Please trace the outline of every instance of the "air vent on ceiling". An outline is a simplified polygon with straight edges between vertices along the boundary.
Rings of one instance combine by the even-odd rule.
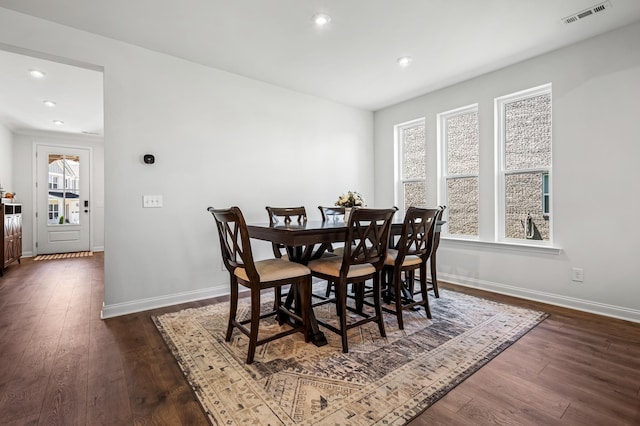
[[[612,7],[611,2],[608,0],[597,4],[589,8],[570,15],[562,19],[562,23],[569,24],[585,18],[589,16],[593,15],[597,13],[600,13]]]

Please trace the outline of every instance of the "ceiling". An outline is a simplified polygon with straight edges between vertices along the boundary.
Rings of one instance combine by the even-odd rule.
[[[103,135],[103,84],[101,72],[0,50],[0,122],[13,131],[44,131],[80,134]],[[40,70],[46,74],[40,80],[29,75],[29,70]],[[56,106],[51,107],[44,104],[44,101],[54,101]],[[54,121],[62,121],[62,124],[55,124]]]
[[[108,0],[0,0],[0,6],[31,15],[304,93],[373,111],[573,43],[640,20],[640,0],[609,0],[604,11],[566,25],[562,19],[603,2],[600,0],[449,0],[197,0]],[[319,12],[328,14],[332,21],[324,28],[317,28],[310,17]],[[400,56],[410,56],[414,59],[408,68],[400,68],[396,61]],[[74,80],[68,79],[65,93],[84,91],[72,84]],[[37,97],[38,93],[25,89],[23,96]],[[6,77],[3,65],[0,72],[0,85]],[[22,118],[23,125],[30,121]]]

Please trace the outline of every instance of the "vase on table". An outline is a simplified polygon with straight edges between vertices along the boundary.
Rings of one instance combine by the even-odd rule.
[[[352,211],[352,208],[350,207],[345,207],[344,220],[345,223],[348,223],[350,215]]]

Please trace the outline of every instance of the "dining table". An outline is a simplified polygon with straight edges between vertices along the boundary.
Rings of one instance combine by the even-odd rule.
[[[251,238],[278,244],[285,246],[289,260],[306,265],[310,261],[319,258],[335,243],[345,242],[347,234],[347,223],[340,218],[339,220],[311,220],[300,222],[294,221],[287,223],[280,223],[272,224],[265,222],[247,223],[248,232]],[[309,313],[311,332],[310,340],[317,346],[322,346],[327,344],[326,338],[318,325],[312,307]],[[392,236],[401,234],[403,225],[403,218],[399,216],[394,216],[390,231]],[[438,232],[443,221],[439,221],[436,228]]]

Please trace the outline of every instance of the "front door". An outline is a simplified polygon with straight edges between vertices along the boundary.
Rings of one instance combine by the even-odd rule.
[[[90,246],[89,176],[90,160],[89,149],[40,145],[36,145],[37,169],[37,219],[38,227],[36,249],[38,254],[63,253],[82,251],[88,251]]]

